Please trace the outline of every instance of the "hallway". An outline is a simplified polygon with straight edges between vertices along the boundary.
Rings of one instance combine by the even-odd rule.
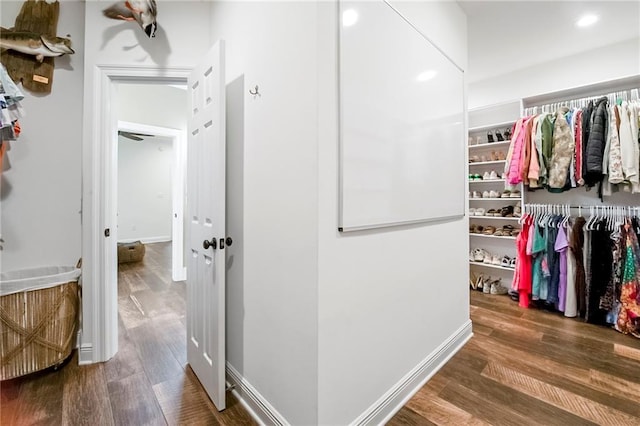
[[[50,370],[1,383],[0,425],[75,425],[82,424],[105,425],[161,425],[165,424],[234,425],[255,424],[233,396],[227,393],[227,409],[221,413],[217,411],[200,386],[194,374],[186,364],[186,336],[185,313],[186,286],[184,282],[171,283],[171,243],[146,244],[146,252],[143,262],[120,264],[118,276],[119,316],[119,350],[115,357],[105,363],[81,367],[77,365],[77,353],[58,373]]]
[[[471,292],[471,314],[475,336],[390,420],[389,425],[474,424],[515,425],[640,424],[640,340],[620,334],[612,330],[535,309],[521,309],[507,297]],[[146,254],[143,262],[119,265],[119,352],[107,363],[79,367],[75,357],[58,372],[47,371],[1,383],[0,425],[171,425],[182,424],[242,426],[256,424],[234,397],[227,393],[227,409],[221,413],[217,412],[200,387],[191,369],[186,366],[185,329],[185,282],[171,283],[170,264],[171,248],[169,243],[146,244]]]

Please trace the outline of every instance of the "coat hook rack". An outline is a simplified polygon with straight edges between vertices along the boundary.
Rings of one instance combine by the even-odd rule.
[[[256,97],[257,96],[261,96],[260,92],[259,94],[259,88],[257,84],[253,90],[249,89],[249,93],[254,96],[254,100]]]

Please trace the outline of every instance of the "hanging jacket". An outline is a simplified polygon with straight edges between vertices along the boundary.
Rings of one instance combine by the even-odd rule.
[[[556,118],[554,123],[552,152],[549,171],[548,188],[550,192],[561,192],[565,190],[569,171],[569,167],[572,159],[575,146],[575,141],[572,136],[571,130],[565,116],[569,108],[563,107],[556,112]]]
[[[609,136],[611,143],[609,152],[608,173],[608,179],[611,184],[618,184],[624,181],[621,146],[618,134],[618,124],[619,124],[617,111],[618,107],[614,105],[609,108],[609,118],[610,122],[609,129]]]
[[[591,123],[591,115],[593,111],[593,103],[594,102],[590,101],[587,106],[587,107],[583,109],[582,120],[582,164],[581,175],[583,179],[583,186],[584,184],[584,177],[586,176],[587,170],[586,157],[587,159],[587,143],[590,135]]]
[[[512,151],[512,155],[509,162],[508,170],[506,171],[507,175],[507,184],[512,185],[517,185],[522,181],[521,174],[521,167],[523,159],[525,135],[525,127],[527,123],[532,117],[530,116],[517,121],[511,143]]]
[[[607,109],[607,98],[603,97],[598,100],[591,118],[592,123],[589,134],[586,150],[586,174],[584,175],[585,183],[589,186],[593,186],[601,182],[603,175],[603,158],[607,136],[607,120],[608,116]]]

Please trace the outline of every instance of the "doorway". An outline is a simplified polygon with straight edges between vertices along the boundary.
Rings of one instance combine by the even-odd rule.
[[[171,275],[173,281],[186,281],[184,216],[185,204],[185,184],[186,139],[184,129],[176,129],[118,120],[118,164],[114,167],[118,168],[117,235],[118,243],[140,240],[143,244],[169,241],[171,246]],[[136,86],[121,85],[119,99],[121,103],[136,93]],[[167,90],[167,86],[157,86],[160,95]],[[179,91],[177,99],[181,98]],[[126,111],[120,114],[126,116]]]
[[[80,339],[79,364],[87,364],[109,360],[117,353],[118,346],[117,231],[117,135],[119,110],[130,109],[132,114],[126,118],[131,122],[144,124],[144,115],[151,115],[136,100],[148,100],[149,93],[141,93],[145,89],[152,92],[153,86],[185,85],[190,72],[190,68],[175,68],[96,66],[94,96],[87,114],[83,147],[83,193],[82,216],[83,251],[83,280],[91,284],[84,287],[82,303],[82,328]],[[182,107],[173,105],[166,99],[158,103],[166,107],[160,113],[152,114],[157,121],[148,124],[167,127],[176,110],[187,112],[187,106]],[[126,84],[140,86],[140,90],[134,97],[135,101],[121,105],[118,101],[118,90]]]

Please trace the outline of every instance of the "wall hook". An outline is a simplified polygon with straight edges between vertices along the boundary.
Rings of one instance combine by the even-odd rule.
[[[249,93],[253,95],[255,100],[256,96],[261,96],[260,92],[259,94],[259,89],[257,84],[254,89],[254,90],[249,89]]]

